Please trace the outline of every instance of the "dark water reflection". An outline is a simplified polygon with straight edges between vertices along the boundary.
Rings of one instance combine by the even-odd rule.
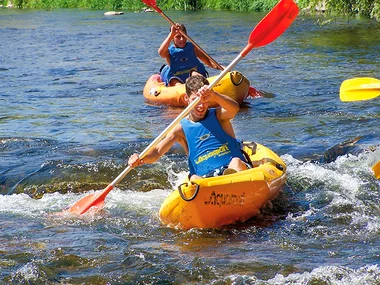
[[[314,17],[300,16],[289,30],[272,44],[253,51],[236,66],[250,80],[252,85],[267,94],[264,98],[248,99],[233,122],[239,138],[258,141],[281,155],[288,165],[288,180],[283,192],[262,215],[245,223],[217,230],[195,230],[183,232],[161,226],[157,216],[159,207],[172,188],[186,175],[186,159],[178,146],[156,164],[133,171],[107,196],[105,212],[96,215],[90,214],[79,219],[60,212],[87,194],[105,187],[127,166],[125,160],[132,152],[142,150],[180,113],[179,109],[144,104],[142,89],[148,77],[163,64],[156,51],[169,29],[167,22],[157,13],[129,13],[116,17],[104,17],[102,11],[76,10],[57,10],[53,11],[0,9],[0,158],[0,283],[11,284],[378,284],[379,268],[379,183],[371,174],[371,166],[380,159],[379,144],[379,100],[345,103],[339,102],[339,86],[345,79],[362,76],[379,78],[379,24],[367,20],[330,18],[321,26]],[[235,58],[245,45],[252,29],[265,14],[259,13],[198,11],[180,12],[168,11],[169,18],[186,24],[191,37],[221,64],[226,65]]]

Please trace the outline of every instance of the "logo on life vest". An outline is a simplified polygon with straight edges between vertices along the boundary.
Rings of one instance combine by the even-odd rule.
[[[219,148],[209,152],[204,155],[198,157],[198,159],[194,162],[197,164],[201,163],[202,162],[207,160],[212,157],[218,157],[231,153],[230,149],[228,147],[227,143],[219,147]]]
[[[202,141],[203,140],[207,140],[210,136],[210,134],[207,134],[203,135],[198,139]]]
[[[174,76],[179,76],[185,74],[189,74],[192,69],[188,69],[184,70],[181,70],[174,73]]]

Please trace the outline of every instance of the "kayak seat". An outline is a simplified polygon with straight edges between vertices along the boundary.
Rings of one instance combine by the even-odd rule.
[[[250,157],[251,156],[255,154],[256,154],[257,148],[257,144],[254,142],[246,141],[242,141],[242,146],[241,150],[243,154],[246,159],[247,162],[253,169],[254,165],[251,160]]]

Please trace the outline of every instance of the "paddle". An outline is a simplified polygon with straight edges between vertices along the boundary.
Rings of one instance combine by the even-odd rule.
[[[380,80],[374,78],[364,77],[356,78],[345,80],[342,84],[340,88],[340,100],[344,102],[353,101],[369,100],[380,96]]]
[[[195,46],[215,65],[218,69],[223,71],[224,68],[218,63],[209,55],[198,45],[185,33],[183,31],[179,30],[180,33]],[[173,26],[175,26],[175,23],[158,7],[155,0],[142,0],[145,4],[151,7],[157,11],[160,14]],[[260,92],[255,89],[254,87],[250,86],[249,87],[248,94],[253,97],[256,97],[261,96]]]
[[[234,66],[254,48],[263,46],[273,41],[283,33],[290,25],[298,14],[298,6],[291,0],[281,0],[258,24],[251,33],[246,47],[242,51],[209,86],[208,88],[213,88]],[[69,212],[77,214],[82,214],[88,211],[92,207],[96,207],[100,208],[103,206],[105,197],[114,187],[121,180],[130,172],[131,168],[129,166],[117,177],[101,192],[88,195],[81,199],[68,209]],[[173,122],[139,155],[141,159],[165,137],[198,103],[200,99],[198,96],[191,104],[187,106]]]
[[[372,167],[373,173],[374,171],[374,176],[378,179],[380,179],[380,161],[379,161]]]

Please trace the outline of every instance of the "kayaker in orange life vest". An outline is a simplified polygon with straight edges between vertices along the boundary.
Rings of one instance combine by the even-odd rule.
[[[177,142],[185,149],[188,159],[191,180],[206,177],[216,176],[229,173],[238,172],[247,169],[248,165],[244,156],[241,151],[241,144],[236,140],[233,128],[230,120],[233,119],[239,110],[239,104],[231,98],[211,90],[206,87],[209,83],[207,79],[200,75],[195,75],[190,77],[186,81],[186,89],[185,100],[189,105],[198,95],[202,100],[189,112],[188,116],[182,119],[180,123],[173,128],[158,144],[147,153],[143,159],[140,159],[137,153],[131,155],[128,161],[128,165],[133,168],[145,164],[152,164],[162,156]],[[210,100],[219,104],[218,108],[208,108]]]
[[[161,69],[160,74],[161,79],[165,84],[167,86],[174,86],[177,84],[183,84],[190,75],[195,75],[199,74],[208,77],[208,74],[203,63],[213,68],[217,69],[217,66],[214,65],[207,56],[202,53],[199,49],[186,39],[179,31],[180,30],[187,35],[186,27],[182,24],[176,23],[176,25],[171,27],[169,34],[162,43],[158,50],[159,55],[166,59],[166,65]],[[172,40],[174,44],[170,44]]]

